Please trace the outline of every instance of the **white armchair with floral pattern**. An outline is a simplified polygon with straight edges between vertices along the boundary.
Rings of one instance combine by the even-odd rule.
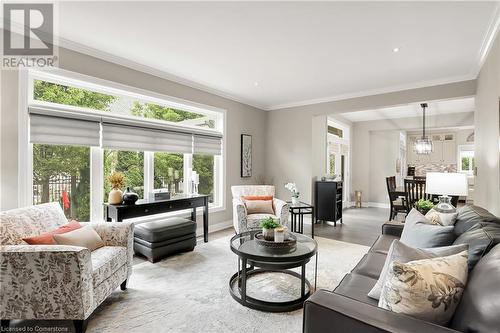
[[[116,288],[126,289],[126,283],[132,272],[133,242],[133,224],[121,222],[115,223],[89,223],[100,236],[106,245],[93,251],[83,247],[60,245],[29,245],[21,239],[55,229],[68,222],[58,202],[28,207],[0,212],[0,318],[4,321],[17,319],[42,320],[59,319],[74,320],[77,333],[85,330],[88,317]]]
[[[245,231],[259,229],[261,220],[267,217],[272,217],[280,220],[281,224],[290,228],[290,224],[288,219],[289,213],[289,206],[285,201],[275,198],[273,200],[273,206],[274,214],[248,214],[244,203],[242,199],[243,196],[275,196],[275,187],[270,185],[242,185],[238,186],[232,186],[231,188],[233,200],[233,223],[236,233],[240,233]]]

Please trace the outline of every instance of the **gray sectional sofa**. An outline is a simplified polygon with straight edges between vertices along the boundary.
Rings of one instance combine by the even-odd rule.
[[[500,332],[500,219],[481,207],[468,205],[459,209],[458,217],[454,229],[456,238],[453,244],[465,243],[469,245],[469,259],[476,262],[470,273],[462,299],[453,318],[446,327],[441,326],[405,315],[392,312],[378,307],[378,301],[367,296],[371,288],[375,285],[385,261],[387,253],[392,242],[400,237],[403,227],[394,223],[385,223],[382,228],[382,233],[367,253],[352,271],[346,275],[334,291],[320,290],[314,293],[304,304],[303,331],[309,333],[344,332],[467,332],[483,333]]]

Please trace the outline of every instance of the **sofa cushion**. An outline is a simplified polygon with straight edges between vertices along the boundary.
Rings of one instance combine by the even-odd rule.
[[[176,238],[196,232],[196,223],[187,219],[178,217],[172,217],[143,223],[134,225],[134,237],[142,239],[152,243]]]
[[[0,212],[0,245],[15,245],[26,244],[23,240],[24,237],[28,237],[49,231],[67,223],[67,220],[61,207],[58,202],[52,202],[43,204],[15,209],[6,211]]]
[[[391,245],[394,240],[399,240],[399,237],[395,236],[387,235],[380,235],[374,243],[370,249],[369,252],[375,252],[385,254],[387,254]]]
[[[380,275],[375,285],[368,294],[368,296],[376,299],[380,299],[380,294],[385,283],[390,265],[394,261],[405,263],[415,260],[435,258],[441,256],[446,256],[458,253],[468,249],[468,246],[465,244],[450,246],[424,249],[414,248],[403,243],[398,240],[394,240],[391,246],[381,269]]]
[[[417,209],[412,209],[406,219],[400,241],[406,244],[414,247],[427,248],[451,245],[455,238],[454,230],[454,226],[445,226],[429,224],[429,222]]]
[[[499,285],[500,277],[500,245],[497,245],[486,255],[480,260],[474,269],[470,274],[468,283],[450,326],[454,329],[464,332],[497,332],[500,328],[500,317],[499,313],[500,305],[500,289]]]
[[[352,272],[359,275],[363,275],[368,277],[377,279],[380,275],[381,271],[386,259],[386,255],[381,253],[373,252],[369,252],[361,259]]]
[[[500,219],[489,212],[485,209],[481,207],[472,205],[467,205],[462,207],[457,210],[458,215],[455,223],[455,227],[454,231],[457,236],[461,235],[463,233],[479,222],[489,222],[496,223],[500,224]]]
[[[92,271],[94,287],[96,287],[103,281],[109,277],[122,266],[127,264],[127,250],[125,247],[113,246],[105,246],[96,250],[91,253]]]
[[[472,270],[481,257],[485,255],[491,248],[500,242],[500,224],[482,222],[476,224],[468,230],[462,234],[455,240],[454,244],[468,244],[469,248],[469,270]]]
[[[378,301],[374,299],[367,296],[370,289],[375,285],[376,279],[367,276],[350,273],[345,276],[337,287],[334,291],[336,293],[359,301],[370,305],[377,306]]]

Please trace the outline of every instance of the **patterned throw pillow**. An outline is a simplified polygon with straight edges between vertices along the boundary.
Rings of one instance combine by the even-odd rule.
[[[382,291],[378,306],[391,311],[405,314],[441,325],[446,325],[451,319],[463,293],[467,279],[468,269],[467,263],[468,251],[463,252],[449,256],[429,259],[415,260],[405,264],[395,261],[391,265],[388,276]]]
[[[439,212],[434,209],[430,209],[425,215],[425,218],[429,220],[430,224],[435,224],[445,226],[454,225],[456,221],[458,214],[457,212],[453,213],[443,213]]]

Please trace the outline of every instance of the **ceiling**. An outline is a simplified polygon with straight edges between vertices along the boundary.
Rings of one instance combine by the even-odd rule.
[[[75,2],[59,2],[59,32],[62,46],[80,47],[88,53],[113,55],[111,61],[119,59],[146,66],[161,76],[223,96],[268,110],[291,106],[308,104],[351,96],[475,78],[479,69],[480,59],[487,45],[499,12],[499,2],[464,1],[456,2],[219,2]]]
[[[400,118],[417,117],[422,117],[422,109],[419,104],[412,104],[378,109],[344,113],[340,114],[343,118],[353,122]],[[467,98],[427,102],[428,106],[426,110],[426,116],[440,115],[458,113],[474,112],[475,108],[475,100],[472,96]]]

